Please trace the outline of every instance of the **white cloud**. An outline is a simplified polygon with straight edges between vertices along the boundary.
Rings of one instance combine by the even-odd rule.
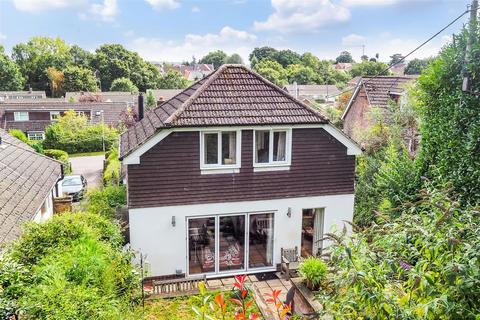
[[[90,7],[90,13],[97,17],[101,20],[106,21],[113,21],[115,16],[118,15],[119,11],[118,7],[117,0],[104,0],[103,4],[92,4]]]
[[[151,5],[154,9],[158,11],[165,10],[172,10],[177,8],[180,6],[180,2],[177,0],[145,0],[147,3]]]
[[[64,9],[70,7],[74,7],[79,6],[85,4],[85,0],[13,0],[13,4],[17,10],[25,11],[33,13],[58,9]]]
[[[366,36],[365,38],[364,36],[352,33],[342,38],[342,45],[353,45],[364,44],[366,40]]]
[[[222,50],[229,54],[236,53],[240,54],[245,61],[248,57],[248,55],[256,44],[257,37],[253,34],[243,31],[234,29],[226,25],[218,34],[209,33],[204,35],[187,34],[182,42],[169,41],[165,41],[161,39],[140,37],[132,41],[128,46],[133,50],[137,51],[144,58],[151,61],[161,61],[180,62],[183,60],[189,60],[194,56],[200,58],[209,52],[215,50]]]
[[[191,9],[192,12],[195,13],[200,12],[200,8],[197,6],[193,6]]]
[[[354,6],[378,6],[391,5],[396,4],[400,2],[400,0],[345,0],[341,3],[347,7]]]
[[[289,32],[300,31],[305,32],[314,31],[320,27],[330,23],[346,21],[350,18],[350,13],[347,8],[338,5],[329,0],[272,0],[272,4],[274,11],[264,22],[254,21],[254,30],[275,30],[283,32]]]

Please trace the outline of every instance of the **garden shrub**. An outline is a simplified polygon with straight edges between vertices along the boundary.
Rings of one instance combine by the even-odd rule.
[[[65,174],[67,174],[71,173],[71,170],[68,153],[62,150],[52,149],[46,149],[45,151],[44,149],[44,154],[49,157],[59,161],[63,163],[64,164]]]
[[[119,185],[121,181],[120,180],[120,173],[121,163],[118,157],[118,150],[114,147],[106,156],[106,165],[105,169],[103,173],[103,183],[105,186],[110,185]]]
[[[28,139],[26,135],[22,130],[16,129],[10,129],[8,132],[10,135],[25,143],[28,143]]]
[[[126,204],[126,187],[123,185],[120,186],[116,185],[110,185],[100,189],[93,189],[87,193],[87,200],[84,205],[86,211],[98,214],[112,219],[115,215],[116,208],[120,207]]]
[[[74,110],[69,110],[55,123],[46,128],[45,133],[45,139],[43,143],[44,148],[49,149],[56,149],[63,150],[70,154],[85,152],[103,151],[103,140],[105,143],[105,148],[109,150],[118,138],[117,130],[101,123],[92,125],[85,116],[75,114]]]
[[[421,191],[418,201],[407,202],[400,207],[399,218],[381,214],[377,223],[364,230],[360,229],[348,236],[344,233],[328,235],[333,243],[328,249],[330,257],[328,263],[333,271],[327,277],[328,287],[319,297],[323,304],[325,313],[337,319],[477,319],[480,312],[480,231],[480,215],[478,207],[462,208],[459,204],[457,197],[447,192],[429,188]]]
[[[299,267],[299,272],[306,281],[309,288],[314,289],[318,288],[324,279],[326,275],[327,269],[326,265],[320,258],[314,257],[309,257],[302,261]]]

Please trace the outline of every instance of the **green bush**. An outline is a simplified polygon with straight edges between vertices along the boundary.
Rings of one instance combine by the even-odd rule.
[[[101,189],[96,189],[92,190],[87,193],[87,198],[84,204],[86,211],[98,214],[112,219],[115,215],[116,208],[120,207],[126,204],[126,186],[109,185]]]
[[[326,279],[331,284],[319,298],[323,305],[325,313],[336,319],[477,319],[480,312],[480,231],[480,215],[477,207],[461,208],[457,199],[446,191],[442,192],[429,187],[422,191],[417,202],[407,202],[400,207],[399,217],[395,218],[385,214],[381,215],[377,223],[366,229],[358,230],[350,235],[342,234],[328,235],[333,243],[329,248],[330,258],[328,264],[333,270]]]
[[[117,130],[106,125],[102,124],[98,124],[92,125],[88,123],[88,119],[84,116],[76,115],[73,110],[69,110],[55,123],[46,128],[45,133],[45,139],[43,145],[45,149],[56,149],[63,150],[70,154],[85,152],[94,152],[103,150],[103,141],[105,144],[105,149],[109,149],[118,141],[118,134]]]
[[[68,153],[62,150],[52,149],[45,149],[47,150],[43,150],[44,155],[45,155],[51,158],[59,161],[63,163],[64,164],[65,174],[67,174],[71,173],[71,169],[69,159]]]
[[[16,129],[10,129],[8,132],[10,135],[25,143],[28,143],[28,139],[24,132],[22,130]]]
[[[120,180],[120,173],[121,163],[119,159],[118,158],[118,152],[117,148],[114,147],[108,154],[107,156],[106,165],[103,175],[103,183],[105,186],[112,185],[119,185],[121,181]]]
[[[314,257],[309,257],[302,261],[299,267],[299,272],[304,279],[306,280],[307,284],[311,289],[315,289],[319,287],[319,286],[325,278],[327,272],[327,268],[325,263],[321,259]]]

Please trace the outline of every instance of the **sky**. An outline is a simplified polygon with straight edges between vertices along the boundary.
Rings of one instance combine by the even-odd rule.
[[[269,46],[279,49],[291,49],[300,53],[311,52],[323,59],[333,59],[343,50],[350,51],[355,59],[359,60],[364,46],[366,55],[372,57],[378,52],[382,61],[388,61],[390,56],[395,53],[406,54],[465,11],[470,0],[0,0],[0,42],[9,54],[15,44],[28,41],[32,36],[59,36],[71,44],[76,44],[92,52],[103,43],[119,43],[150,61],[161,61],[178,62],[189,60],[194,56],[198,59],[213,50],[223,50],[229,54],[238,53],[246,60],[254,47]],[[412,56],[421,58],[435,55],[442,46],[450,40],[452,33],[457,33],[468,18],[468,14]]]

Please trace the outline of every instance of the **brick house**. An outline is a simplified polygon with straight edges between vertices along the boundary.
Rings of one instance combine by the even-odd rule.
[[[321,252],[323,245],[323,233],[353,217],[355,156],[361,153],[361,149],[319,113],[244,66],[236,65],[225,65],[151,111],[133,127],[121,135],[120,158],[126,168],[130,239],[131,246],[146,256],[151,268],[150,276],[178,275],[183,276],[205,275],[215,277],[241,273],[251,273],[275,270],[280,262],[280,249],[298,247],[303,257]]]

